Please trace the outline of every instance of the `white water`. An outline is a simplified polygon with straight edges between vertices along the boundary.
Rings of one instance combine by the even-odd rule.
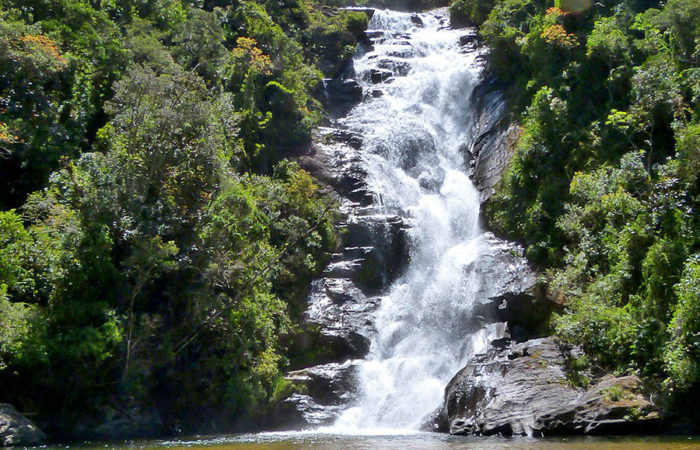
[[[382,299],[376,318],[377,337],[372,341],[370,353],[359,369],[360,395],[356,403],[342,414],[331,429],[337,432],[354,433],[381,430],[415,430],[441,404],[445,385],[473,354],[485,351],[491,337],[488,329],[474,330],[471,312],[477,291],[483,282],[478,273],[469,270],[469,265],[489,248],[478,223],[479,194],[468,177],[461,145],[467,143],[471,117],[468,101],[479,74],[476,52],[465,52],[458,43],[465,30],[449,30],[445,9],[422,14],[423,27],[412,23],[410,14],[377,10],[369,24],[370,30],[384,30],[384,35],[376,39],[373,51],[356,58],[357,80],[363,79],[365,92],[380,91],[382,95],[363,101],[341,123],[362,135],[364,142],[363,156],[368,174],[367,181],[377,200],[379,212],[404,216],[410,225],[410,261],[405,273]],[[369,82],[369,72],[381,64],[410,64],[408,74],[377,84]]]

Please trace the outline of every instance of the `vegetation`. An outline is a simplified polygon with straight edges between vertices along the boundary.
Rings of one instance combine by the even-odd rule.
[[[314,94],[321,77],[339,74],[367,25],[365,13],[331,9],[346,0],[327,0],[323,6],[305,0],[0,0],[0,399],[37,413],[37,421],[55,435],[73,437],[115,418],[137,423],[140,433],[179,429],[186,432],[230,428],[244,420],[259,421],[287,387],[280,373],[289,362],[285,354],[286,336],[294,332],[307,282],[319,272],[334,245],[332,201],[321,194],[310,175],[285,159],[306,142],[324,113]],[[555,319],[554,328],[563,339],[583,346],[588,356],[572,365],[572,384],[585,385],[590,381],[580,372],[590,361],[616,371],[656,378],[680,409],[700,393],[700,215],[700,0],[454,0],[449,9],[454,23],[475,24],[490,50],[489,69],[510,85],[512,112],[522,124],[523,134],[503,180],[486,207],[489,223],[501,235],[524,242],[528,258],[543,270],[551,291],[565,300],[568,311]],[[415,0],[410,7],[438,5],[434,0]]]
[[[293,332],[310,278],[319,272],[335,244],[333,202],[321,194],[309,174],[283,159],[309,139],[311,129],[324,115],[313,94],[323,73],[333,77],[352,53],[368,22],[365,13],[334,10],[300,0],[271,1],[105,0],[0,0],[0,387],[0,399],[37,413],[38,422],[55,434],[74,436],[112,419],[123,419],[164,430],[199,431],[206,427],[227,427],[244,418],[261,419],[281,388],[281,371],[287,363],[281,337]]]
[[[487,207],[488,222],[501,235],[524,242],[528,258],[543,270],[551,291],[566,302],[568,312],[555,319],[555,331],[565,340],[581,345],[597,363],[621,373],[636,373],[659,380],[673,399],[687,398],[700,387],[700,276],[699,218],[700,178],[700,0],[607,0],[594,2],[579,0],[455,0],[449,9],[454,19],[480,26],[480,34],[491,49],[489,68],[502,79],[511,83],[512,112],[522,124],[523,133],[507,172]]]

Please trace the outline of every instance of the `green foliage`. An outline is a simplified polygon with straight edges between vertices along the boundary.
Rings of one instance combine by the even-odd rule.
[[[211,418],[228,428],[243,417],[261,419],[289,388],[279,374],[288,362],[282,355],[290,335],[295,332],[309,280],[319,273],[335,244],[333,203],[320,193],[311,176],[283,158],[309,139],[311,129],[321,118],[320,104],[312,95],[323,72],[334,76],[352,55],[368,21],[364,13],[321,8],[302,0],[279,2],[193,2],[177,0],[88,2],[83,0],[0,0],[0,261],[0,380],[5,400],[38,413],[38,421],[70,437],[74,429],[92,429],[126,410],[157,410],[165,428],[179,426],[188,431],[201,430]]]
[[[605,389],[601,392],[604,400],[608,402],[616,402],[632,398],[633,394],[622,387],[618,385],[614,385]]]
[[[580,357],[570,359],[566,361],[566,367],[567,371],[566,375],[568,383],[572,386],[587,389],[590,383],[590,378],[586,373],[590,366],[590,362],[588,356],[584,354]]]
[[[684,266],[682,279],[673,287],[679,300],[673,310],[673,317],[669,323],[668,330],[670,337],[664,356],[664,360],[668,375],[667,384],[670,389],[686,389],[700,380],[700,366],[698,362],[700,358],[700,286],[697,281],[700,277],[700,261],[697,254],[688,258]]]
[[[10,302],[7,295],[7,286],[3,284],[0,287],[0,331],[0,365],[0,370],[6,370],[9,364],[14,362],[33,358],[27,354],[27,347],[31,344],[33,324],[37,321],[37,312],[36,307],[24,303]]]
[[[566,298],[567,312],[555,319],[556,332],[567,341],[582,345],[595,363],[622,372],[628,371],[662,379],[673,393],[694,392],[698,388],[696,339],[698,320],[691,309],[698,293],[688,287],[699,282],[694,263],[698,248],[698,183],[700,155],[698,133],[699,0],[666,2],[622,0],[599,2],[579,1],[498,0],[491,2],[453,2],[453,9],[489,7],[488,17],[479,11],[480,33],[492,50],[489,59],[491,71],[512,84],[511,108],[522,124],[522,135],[503,179],[485,207],[489,223],[499,234],[524,242],[528,259],[545,270],[551,287]]]
[[[495,4],[495,0],[456,0],[450,4],[449,10],[450,14],[451,24],[455,26],[465,25],[469,24],[478,26],[484,23],[488,17],[489,13]]]

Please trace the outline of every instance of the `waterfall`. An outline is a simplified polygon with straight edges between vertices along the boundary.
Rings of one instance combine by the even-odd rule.
[[[373,429],[414,430],[441,404],[445,386],[452,376],[476,353],[485,351],[493,335],[492,327],[481,326],[472,318],[472,308],[478,295],[483,294],[485,280],[474,262],[489,251],[489,241],[479,226],[479,193],[468,176],[464,147],[469,141],[473,115],[469,103],[470,95],[479,78],[478,52],[461,47],[460,40],[470,30],[452,30],[445,9],[418,14],[376,10],[370,22],[368,34],[373,40],[373,48],[355,59],[357,77],[368,97],[339,122],[342,126],[362,136],[364,142],[362,152],[367,185],[374,196],[377,213],[402,216],[409,227],[409,261],[403,273],[383,295],[374,319],[377,332],[371,343],[369,354],[359,367],[357,378],[359,392],[356,401],[340,415],[332,429],[341,432],[360,432]]]

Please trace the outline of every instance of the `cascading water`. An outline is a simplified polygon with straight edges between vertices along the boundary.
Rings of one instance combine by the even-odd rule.
[[[374,319],[377,332],[366,358],[360,365],[358,377],[359,393],[356,402],[340,416],[333,427],[335,431],[349,432],[373,429],[418,429],[425,417],[441,404],[445,385],[473,354],[485,350],[492,336],[492,328],[480,326],[472,317],[472,307],[479,292],[483,293],[483,280],[472,264],[488,250],[489,242],[478,226],[479,193],[467,175],[463,146],[469,142],[471,111],[468,101],[479,76],[478,52],[465,50],[459,43],[466,30],[450,30],[446,10],[415,14],[376,10],[370,22],[368,34],[373,40],[373,49],[354,60],[358,78],[370,97],[351,111],[340,123],[348,129],[361,135],[364,143],[362,151],[367,185],[376,198],[374,207],[378,214],[403,216],[409,225],[410,260],[403,274],[382,298]]]

